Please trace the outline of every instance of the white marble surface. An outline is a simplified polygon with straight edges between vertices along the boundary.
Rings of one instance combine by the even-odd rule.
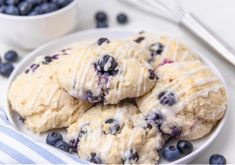
[[[235,71],[235,66],[233,66],[222,58],[214,51],[199,39],[183,28],[177,25],[158,17],[153,17],[119,3],[117,0],[79,0],[80,4],[79,6],[80,14],[78,18],[79,24],[79,30],[89,29],[95,27],[94,18],[94,14],[97,10],[104,9],[109,15],[109,23],[112,28],[117,26],[115,19],[116,15],[120,12],[126,12],[130,18],[130,24],[121,27],[124,28],[129,28],[140,29],[148,31],[155,31],[159,33],[165,33],[185,41],[203,53],[218,67],[225,78],[228,85],[231,97],[231,103],[232,105],[229,113],[229,117],[222,132],[217,139],[211,146],[208,151],[192,162],[193,163],[201,164],[208,163],[209,156],[214,153],[222,153],[226,158],[228,163],[235,163],[235,141],[232,136],[235,135],[235,112],[232,111],[235,107],[235,98],[233,95],[233,91],[235,91],[235,79],[234,75]],[[207,24],[235,48],[235,23],[234,18],[235,12],[234,8],[235,4],[235,0],[182,0],[186,7]],[[0,77],[0,107],[3,107],[3,100],[5,96],[5,92],[7,81],[8,80]],[[10,46],[6,46],[2,42],[0,49],[1,56],[6,49]],[[23,51],[21,54],[23,59]]]

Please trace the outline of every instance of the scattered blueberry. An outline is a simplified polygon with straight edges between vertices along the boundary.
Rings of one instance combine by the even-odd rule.
[[[128,21],[128,17],[125,13],[121,13],[119,14],[118,14],[117,18],[117,22],[120,24],[126,24]]]
[[[96,28],[108,28],[108,24],[105,22],[97,22],[96,24]]]
[[[155,74],[154,70],[150,69],[148,70],[150,75],[149,74],[149,79],[154,80],[154,79],[158,79],[157,75]]]
[[[117,67],[118,65],[115,59],[113,59],[115,58],[109,55],[104,55],[101,59],[100,58],[96,64],[95,63],[95,68],[99,74],[100,73],[101,75],[105,74],[109,76],[115,76],[113,75],[117,74],[118,70]]]
[[[105,125],[108,125],[108,130],[104,130],[104,134],[109,134],[114,135],[120,130],[120,126],[118,121],[114,119],[109,119],[105,121]]]
[[[79,142],[79,138],[75,139],[73,139],[69,141],[69,145],[71,149],[72,152],[77,152],[77,146]]]
[[[162,44],[158,42],[159,43],[155,43],[151,45],[150,45],[149,49],[151,53],[151,56],[161,55],[164,50],[165,46]]]
[[[69,152],[70,149],[69,144],[64,141],[60,140],[61,141],[57,141],[54,146],[55,147],[62,150],[66,152]]]
[[[163,105],[172,106],[175,104],[176,104],[177,100],[175,94],[171,92],[165,91],[161,92],[158,96],[158,100],[159,99],[161,104]]]
[[[216,154],[212,155],[209,159],[209,164],[212,165],[225,165],[226,164],[226,160],[224,156],[219,154]]]
[[[5,77],[9,77],[14,69],[14,66],[10,63],[1,63],[0,66],[0,75],[1,75]]]
[[[90,157],[87,159],[91,162],[97,164],[102,164],[102,162],[100,158],[98,157],[96,153],[91,153]]]
[[[124,153],[122,159],[124,164],[134,164],[138,161],[139,157],[138,153],[131,149],[131,150],[128,151]]]
[[[163,117],[160,113],[156,112],[155,112],[151,113],[151,114],[147,116],[145,120],[146,120],[148,124],[153,125],[154,124],[159,127],[162,125],[163,121]]]
[[[18,8],[14,6],[6,6],[3,12],[4,14],[13,15],[19,15],[20,13]]]
[[[6,6],[4,5],[1,6],[0,4],[0,13],[4,13]]]
[[[18,55],[16,51],[10,50],[11,51],[6,52],[4,56],[4,59],[9,62],[16,62],[18,58]]]
[[[190,142],[186,140],[179,140],[176,146],[180,153],[184,155],[186,155],[190,154],[193,150],[193,144]]]
[[[108,43],[106,44],[110,43],[109,39],[107,38],[101,37],[103,38],[98,39],[97,43],[99,46],[103,44],[104,43]]]
[[[144,37],[138,37],[138,38],[134,40],[134,42],[139,43],[140,43],[146,38]]]
[[[95,15],[95,20],[98,22],[106,22],[108,18],[107,14],[103,11],[98,11]]]
[[[51,132],[47,135],[46,142],[46,143],[50,145],[55,146],[56,142],[63,140],[63,139],[62,135],[58,132]]]
[[[166,146],[168,147],[164,147],[162,151],[162,156],[167,160],[171,162],[172,161],[174,161],[180,158],[181,156],[180,152],[179,152],[175,146]]]
[[[78,137],[81,138],[86,134],[88,133],[89,128],[89,124],[86,124],[82,126],[79,133]]]

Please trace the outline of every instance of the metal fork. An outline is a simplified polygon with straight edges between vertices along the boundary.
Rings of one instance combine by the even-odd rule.
[[[161,16],[170,20],[174,22],[178,23],[182,25],[191,31],[198,36],[214,49],[221,55],[231,63],[235,66],[235,49],[234,49],[206,25],[195,16],[189,12],[185,10],[180,0],[118,0],[133,7],[141,10],[151,14]],[[157,11],[162,11],[160,12]]]

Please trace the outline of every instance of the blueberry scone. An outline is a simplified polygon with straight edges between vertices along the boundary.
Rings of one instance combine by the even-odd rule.
[[[179,62],[180,61],[193,61],[198,59],[197,55],[185,44],[176,40],[167,37],[145,32],[141,32],[138,34],[130,37],[129,40],[133,41],[136,43],[148,52],[148,61],[154,68],[155,69],[161,65],[165,64],[166,63],[171,63],[175,61]]]
[[[154,88],[146,95],[136,100],[138,106],[141,112],[151,115],[153,113],[158,115],[157,122],[161,131],[174,137],[192,140],[193,139],[197,139],[204,136],[209,133],[212,129],[223,116],[224,115],[227,103],[227,98],[225,88],[217,76],[206,66],[199,61],[193,61],[191,62],[176,62],[163,65],[158,68],[158,75],[159,79]]]
[[[129,98],[135,98],[141,96],[149,91],[154,85],[156,81],[156,76],[150,65],[146,61],[147,55],[148,57],[147,51],[145,51],[133,42],[114,40],[116,41],[111,41],[106,38],[100,38],[98,41],[82,48],[80,47],[74,50],[72,54],[61,63],[59,74],[59,81],[62,87],[73,96],[80,99],[87,100],[92,103],[102,102],[105,104],[115,104],[124,99]]]
[[[64,49],[58,53],[51,56],[40,57],[36,59],[36,61],[27,68],[24,73],[22,73],[15,79],[10,88],[8,96],[9,100],[12,110],[17,112],[21,117],[23,119],[26,126],[34,131],[39,133],[44,132],[51,129],[58,128],[66,127],[75,121],[82,112],[88,109],[92,105],[88,102],[82,101],[76,99],[71,96],[65,91],[59,85],[57,77],[58,65],[59,61],[71,54],[71,49]]]
[[[92,108],[87,111],[79,118],[77,122],[72,125],[68,128],[68,138],[70,141],[70,145],[78,154],[81,159],[84,159],[94,163],[101,164],[120,164],[124,163],[126,164],[153,163],[157,163],[159,157],[157,151],[161,148],[164,143],[164,139],[162,134],[156,126],[152,124],[151,119],[146,118],[141,114],[139,112],[136,106],[128,103],[121,103],[116,105],[98,105]]]

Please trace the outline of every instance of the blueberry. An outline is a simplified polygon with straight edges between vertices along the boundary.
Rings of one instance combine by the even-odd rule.
[[[171,137],[179,138],[180,137],[182,133],[182,129],[180,127],[174,126],[171,128]]]
[[[4,56],[4,59],[9,62],[16,62],[18,58],[18,55],[16,51],[10,50],[11,51],[6,52]]]
[[[0,6],[5,5],[5,0],[0,0]]]
[[[157,75],[155,74],[154,70],[150,69],[148,70],[149,72],[149,79],[154,80],[154,79],[158,79]]]
[[[57,143],[56,142],[63,140],[63,139],[62,135],[58,132],[51,132],[47,135],[46,142],[48,144],[53,146]]]
[[[19,10],[21,15],[26,15],[32,10],[33,6],[32,4],[26,1],[21,2],[18,6]]]
[[[151,45],[150,44],[149,51],[151,52],[151,56],[161,55],[164,50],[165,46],[162,44],[158,42],[159,43],[155,43]]]
[[[113,59],[115,58],[109,55],[105,55],[101,57],[95,65],[95,67],[96,71],[102,75],[104,74],[110,76],[115,76],[113,75],[117,74],[118,70],[117,67],[118,65],[115,59]]]
[[[28,12],[28,16],[34,16],[42,14],[41,13],[37,11],[34,10],[32,11],[29,13]]]
[[[57,6],[58,8],[62,8],[70,4],[73,0],[54,0],[51,2],[54,2]]]
[[[117,22],[120,24],[126,24],[128,21],[128,17],[125,13],[121,13],[119,14],[118,14],[117,18]]]
[[[158,126],[158,127],[161,126],[162,122],[163,124],[163,116],[160,114],[156,112],[155,112],[151,113],[151,114],[147,116],[145,120],[146,120],[148,124],[153,125],[154,124]]]
[[[96,28],[108,28],[108,24],[105,22],[97,22],[96,24]]]
[[[140,43],[146,38],[144,37],[138,37],[138,38],[134,40],[134,42],[139,43]]]
[[[66,152],[69,152],[70,149],[69,144],[64,141],[60,140],[61,141],[57,141],[54,146],[55,147],[62,150]]]
[[[79,138],[75,139],[73,139],[69,141],[69,145],[71,149],[72,152],[77,152],[77,146],[79,142]]]
[[[19,0],[6,0],[6,4],[9,5],[16,5],[21,1]]]
[[[6,6],[5,5],[1,6],[0,4],[0,13],[4,13]]]
[[[175,146],[167,146],[169,147],[164,147],[162,151],[162,156],[167,160],[171,162],[172,161],[174,161],[180,158],[181,156],[180,152],[179,152]]]
[[[50,6],[50,4],[46,2],[41,4],[39,9],[37,10],[40,10],[40,13],[44,13],[42,14],[49,13],[51,11]]]
[[[81,138],[88,133],[89,128],[89,124],[86,124],[82,126],[79,133],[78,137]]]
[[[107,120],[106,120],[103,129],[104,127],[104,134],[109,134],[114,135],[120,130],[120,126],[118,121],[114,119],[109,119]]]
[[[5,77],[9,77],[14,69],[14,66],[10,63],[1,63],[0,66],[0,75],[1,75]]]
[[[212,155],[209,159],[209,164],[212,165],[225,165],[226,164],[226,160],[224,156],[219,154],[216,154]]]
[[[91,162],[97,164],[102,164],[102,162],[100,158],[98,157],[96,153],[91,153],[90,157],[87,159]]]
[[[107,14],[103,11],[99,11],[95,14],[95,18],[97,22],[106,22],[108,18]]]
[[[6,6],[6,7],[3,12],[6,14],[11,15],[19,15],[20,13],[18,8],[14,6]]]
[[[26,2],[30,3],[34,6],[38,5],[44,1],[42,0],[26,0]]]
[[[110,43],[109,39],[107,38],[101,37],[103,38],[98,39],[97,43],[99,46],[103,44],[104,43],[108,43],[106,44]]]
[[[124,153],[122,159],[124,164],[133,164],[137,162],[139,158],[139,156],[137,152],[131,149],[131,150],[128,151]]]
[[[180,153],[186,155],[190,154],[193,150],[193,146],[192,143],[186,140],[182,140],[178,141],[178,142],[176,146]]]
[[[50,56],[45,56],[43,62],[42,60],[42,64],[46,65],[52,62],[53,60],[54,59]]]
[[[104,96],[103,95],[99,96],[95,96],[92,92],[93,91],[89,90],[86,92],[86,97],[89,102],[94,103],[103,102],[104,100]]]
[[[175,104],[176,104],[177,100],[175,94],[171,92],[165,91],[161,92],[158,96],[158,100],[159,99],[161,104],[163,105],[172,106]]]

